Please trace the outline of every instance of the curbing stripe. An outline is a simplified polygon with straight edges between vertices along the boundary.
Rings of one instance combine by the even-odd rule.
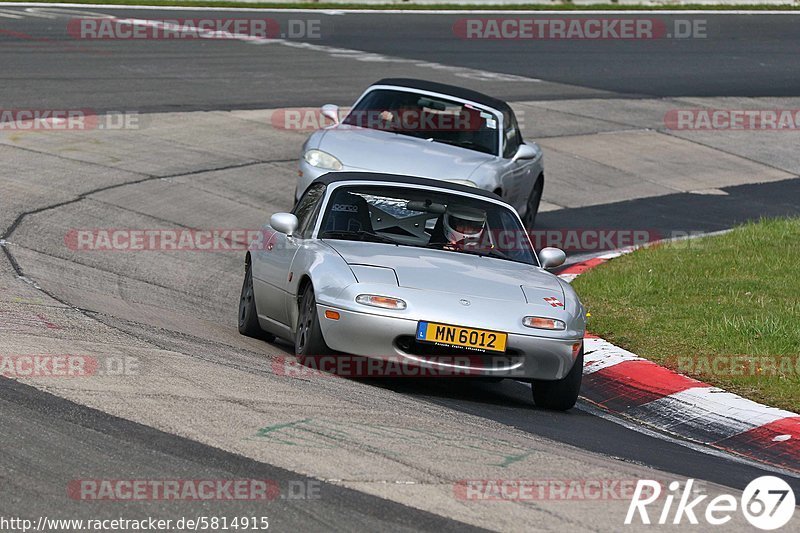
[[[590,259],[572,265],[566,268],[560,275],[567,275],[572,274],[576,276],[594,267],[609,260],[601,256],[594,258]]]
[[[759,404],[718,388],[706,385],[665,396],[650,403],[628,411],[629,416],[645,419],[670,432],[706,444],[714,444],[728,438],[793,415],[794,414]]]
[[[740,434],[731,437],[716,444],[719,448],[732,451],[741,455],[758,461],[766,452],[772,459],[774,463],[782,467],[793,470],[797,470],[797,463],[800,456],[800,417],[795,416],[781,419]]]
[[[659,400],[692,388],[709,386],[701,382],[673,372],[649,361],[627,360],[585,376],[584,396],[599,406],[620,411],[627,411],[636,407],[648,405]]]
[[[758,403],[657,365],[592,334],[587,334],[585,340],[584,380],[581,393],[583,397],[603,410],[623,416],[666,433],[768,465],[800,474],[800,415]],[[559,277],[569,282],[582,273],[614,258],[632,252],[636,248],[625,248],[572,264],[561,271]]]
[[[604,369],[616,365],[625,361],[644,361],[644,359],[628,351],[622,349],[605,340],[588,333],[584,340],[584,376]]]
[[[578,275],[607,261],[608,260],[601,257],[597,257],[571,265],[564,269],[558,276],[571,283]]]

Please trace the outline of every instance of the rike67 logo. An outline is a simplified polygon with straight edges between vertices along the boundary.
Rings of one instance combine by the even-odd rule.
[[[682,488],[677,480],[669,484],[667,494],[663,496],[661,484],[652,480],[638,480],[624,523],[628,525],[638,521],[644,524],[685,524],[698,525],[703,518],[708,525],[720,526],[729,523],[737,512],[741,512],[749,524],[761,530],[775,530],[788,524],[794,513],[796,502],[793,490],[784,480],[774,476],[762,476],[750,482],[742,493],[740,501],[730,494],[719,495],[709,500],[707,494],[697,495],[693,479],[689,479]],[[652,518],[649,512],[655,512]]]

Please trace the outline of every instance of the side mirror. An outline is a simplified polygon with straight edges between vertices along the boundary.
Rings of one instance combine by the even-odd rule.
[[[552,247],[545,247],[538,253],[539,260],[543,268],[552,268],[560,266],[566,261],[566,255],[564,251],[558,248]]]
[[[528,160],[535,159],[538,155],[540,151],[532,146],[522,143],[518,148],[515,154],[512,159],[512,163],[518,160]]]
[[[271,216],[270,221],[270,226],[278,232],[285,234],[290,238],[300,223],[297,218],[293,213],[283,213],[276,213]]]
[[[326,104],[321,107],[321,113],[324,117],[328,118],[333,121],[334,125],[339,124],[339,106],[332,104]]]

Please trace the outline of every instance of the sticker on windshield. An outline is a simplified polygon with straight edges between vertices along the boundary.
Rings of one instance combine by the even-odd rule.
[[[491,113],[484,111],[480,111],[480,117],[485,120],[486,127],[492,129],[497,129],[497,122],[495,118]]]

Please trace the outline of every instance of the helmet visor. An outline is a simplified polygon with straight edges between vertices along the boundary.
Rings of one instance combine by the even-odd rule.
[[[459,233],[466,235],[477,235],[483,230],[485,218],[476,216],[462,216],[455,214],[448,214],[448,220],[447,220],[449,227]]]

